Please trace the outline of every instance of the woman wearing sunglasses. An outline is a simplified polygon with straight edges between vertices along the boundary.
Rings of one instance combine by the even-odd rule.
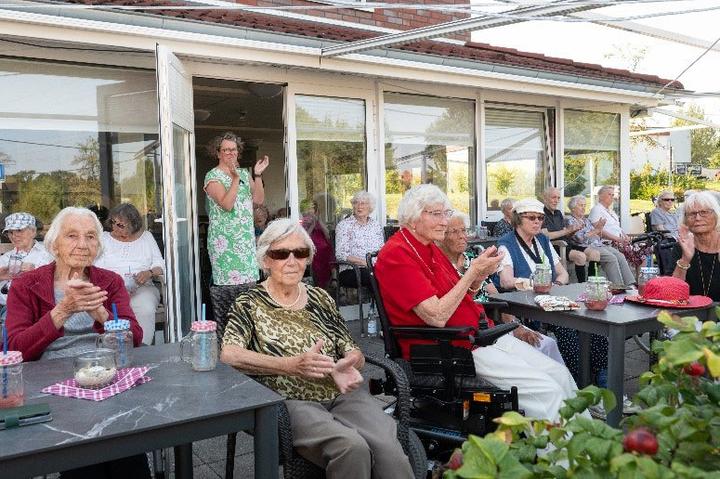
[[[650,214],[650,220],[653,231],[669,231],[672,236],[677,239],[678,235],[678,218],[676,213],[671,211],[675,205],[676,198],[673,192],[669,190],[664,190],[658,195],[657,206]]]
[[[681,224],[679,228],[679,240],[673,251],[676,261],[673,276],[684,280],[690,285],[690,295],[702,295],[711,297],[715,301],[720,301],[720,266],[719,262],[720,246],[720,205],[712,192],[703,191],[695,193],[686,200],[680,211]]]
[[[363,380],[359,370],[364,366],[364,356],[352,338],[335,304],[328,293],[320,288],[305,285],[301,280],[307,265],[313,259],[314,247],[309,235],[298,222],[288,219],[279,219],[270,223],[258,240],[256,253],[258,261],[268,279],[240,294],[228,314],[228,322],[223,338],[221,361],[254,376],[257,380],[285,397],[292,429],[293,445],[304,458],[324,469],[328,478],[412,478],[413,472],[397,438],[395,422],[361,386]]]
[[[512,223],[515,229],[498,240],[499,251],[505,254],[503,261],[503,268],[500,273],[500,284],[505,289],[521,288],[529,284],[529,280],[539,264],[546,263],[551,266],[553,283],[561,285],[568,283],[569,277],[549,239],[541,231],[544,218],[544,205],[536,199],[525,199],[516,203],[513,212]],[[577,382],[580,377],[580,358],[579,335],[577,330],[561,327],[552,327],[559,348],[565,363]],[[606,386],[607,356],[607,340],[601,336],[591,335],[591,361],[593,373],[598,378],[597,383],[601,386]]]

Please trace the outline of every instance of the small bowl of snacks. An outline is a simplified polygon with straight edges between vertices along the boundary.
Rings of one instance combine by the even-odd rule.
[[[100,389],[112,383],[115,379],[117,371],[115,350],[100,348],[93,351],[82,354],[74,359],[74,377],[79,387],[90,389]]]

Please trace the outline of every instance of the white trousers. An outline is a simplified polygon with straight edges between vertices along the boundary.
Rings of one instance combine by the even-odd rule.
[[[153,344],[152,343],[155,332],[155,319],[156,311],[160,301],[160,295],[158,289],[153,285],[146,285],[138,288],[130,297],[130,304],[135,316],[143,331],[143,343],[147,345]]]
[[[508,389],[513,386],[518,386],[519,407],[524,410],[526,416],[538,419],[546,419],[554,422],[559,420],[559,410],[564,400],[576,396],[577,387],[568,369],[563,365],[542,353],[537,349],[507,333],[492,345],[474,350],[473,355],[477,375],[499,388]]]
[[[565,363],[559,350],[556,340],[553,338],[545,335],[539,332],[541,339],[539,345],[534,346],[538,351],[561,364],[561,365],[565,366]]]

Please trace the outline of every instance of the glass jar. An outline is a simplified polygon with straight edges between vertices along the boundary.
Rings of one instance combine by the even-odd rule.
[[[638,278],[638,294],[643,297],[644,295],[645,284],[650,280],[654,278],[659,276],[659,268],[655,267],[641,267],[640,272]]]
[[[138,287],[139,286],[135,279],[135,275],[130,271],[129,271],[123,275],[124,284],[126,289],[130,295],[134,294]]]
[[[585,305],[587,309],[599,311],[605,310],[612,295],[609,289],[609,281],[605,278],[601,276],[589,276],[585,288]]]
[[[540,294],[547,294],[550,292],[552,285],[552,270],[549,264],[543,263],[536,265],[535,271],[531,277],[534,292]]]
[[[22,265],[24,257],[24,255],[16,254],[18,253],[14,253],[9,256],[8,269],[8,275],[11,280],[18,276],[21,272]]]
[[[133,339],[133,335],[130,329],[130,320],[119,319],[121,320],[114,320],[106,321],[104,325],[105,333],[100,335],[96,341],[97,348],[106,348],[115,351],[117,368],[125,368],[130,366],[132,361]]]
[[[74,359],[74,376],[75,380],[80,387],[88,389],[100,389],[112,383],[117,375],[116,350],[104,348],[100,348],[93,351],[84,353]]]
[[[0,409],[18,407],[24,405],[24,386],[22,372],[23,363],[22,353],[19,351],[8,351],[5,353],[0,353],[0,372],[1,378],[0,393]]]
[[[191,333],[182,339],[180,343],[180,351],[182,360],[192,364],[192,368],[196,371],[209,371],[215,369],[217,363],[218,349],[216,330],[217,324],[215,321],[194,321],[191,327]]]

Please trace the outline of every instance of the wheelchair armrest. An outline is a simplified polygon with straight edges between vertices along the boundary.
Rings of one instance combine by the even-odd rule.
[[[395,362],[387,358],[365,354],[366,362],[381,368],[385,371],[387,379],[393,381],[396,387],[396,393],[397,401],[395,407],[397,414],[397,418],[401,426],[405,427],[409,427],[410,407],[411,402],[409,381],[406,374],[400,366]]]
[[[502,336],[519,327],[519,323],[504,323],[485,330],[480,330],[475,334],[474,345],[481,347],[487,346],[492,344]]]
[[[428,326],[422,327],[396,327],[392,326],[388,329],[398,338],[416,338],[442,340],[451,340],[462,339],[467,340],[475,335],[476,328],[470,327],[446,327],[440,328]]]

